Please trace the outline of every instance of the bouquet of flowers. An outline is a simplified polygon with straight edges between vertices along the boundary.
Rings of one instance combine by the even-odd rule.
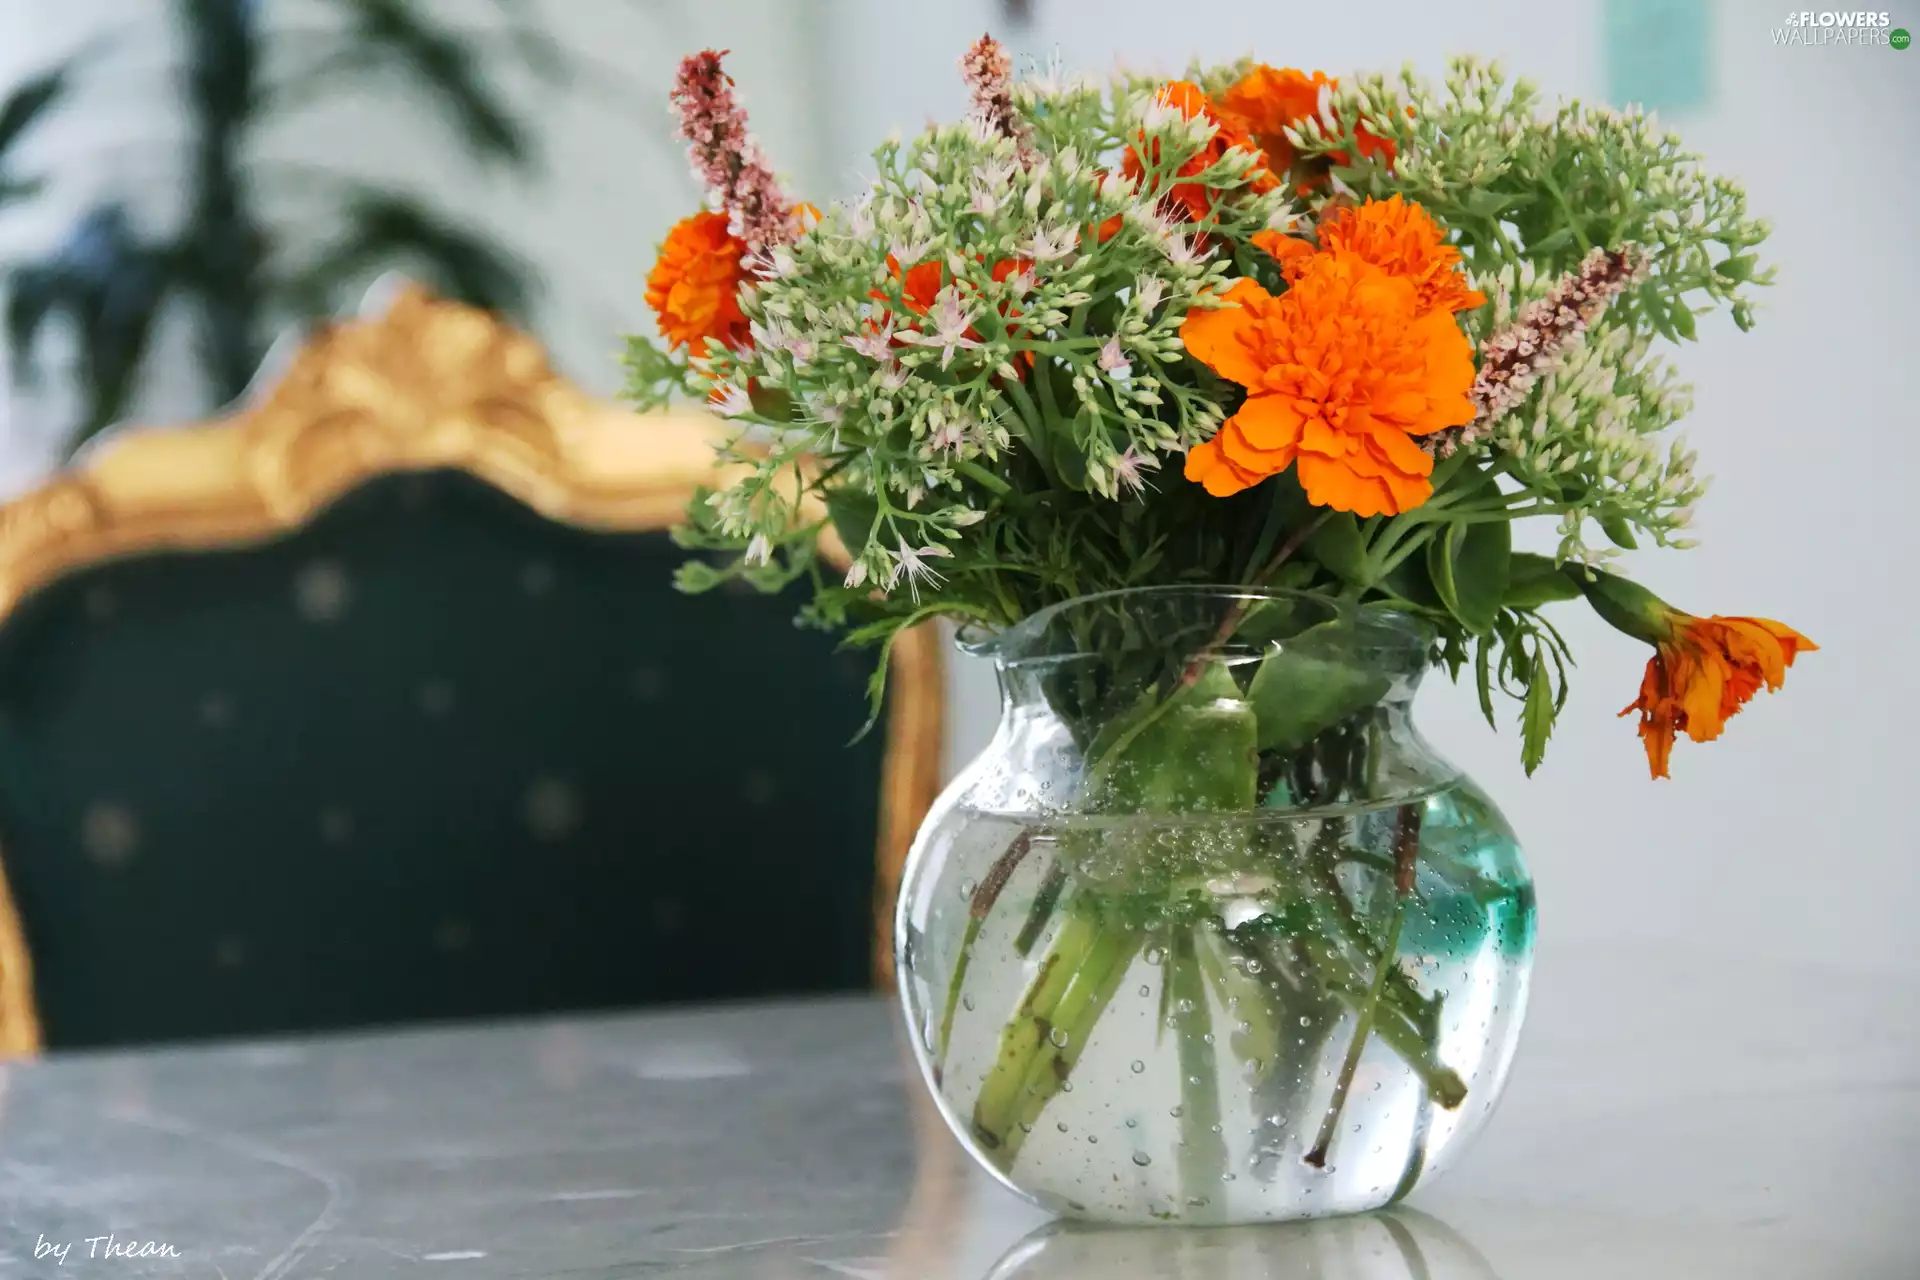
[[[1465,58],[1435,87],[1409,71],[1338,79],[1250,62],[1191,68],[1182,79],[1037,77],[1015,82],[1006,52],[984,37],[960,61],[973,103],[967,118],[879,146],[872,188],[821,212],[784,192],[755,144],[717,52],[686,58],[672,97],[711,206],[672,229],[647,286],[661,336],[630,341],[631,395],[645,406],[690,394],[738,426],[725,450],[736,478],[694,503],[680,537],[704,553],[681,571],[689,591],[737,577],[768,590],[810,580],[806,620],[882,653],[902,629],[939,617],[991,634],[1067,601],[1140,587],[1190,583],[1287,590],[1360,616],[1381,607],[1424,620],[1434,659],[1475,681],[1490,723],[1496,691],[1516,699],[1525,768],[1538,767],[1566,695],[1569,651],[1549,614],[1581,603],[1652,650],[1633,705],[1652,775],[1665,778],[1677,736],[1703,742],[1813,643],[1774,620],[1683,613],[1621,573],[1622,555],[1647,546],[1680,548],[1706,482],[1673,427],[1690,403],[1664,352],[1695,335],[1696,317],[1723,305],[1748,328],[1765,230],[1734,183],[1709,174],[1648,116],[1572,103],[1548,109],[1529,84]],[[973,1134],[1007,1161],[1074,1063],[1059,1004],[1044,1007],[1055,1048],[1028,1026],[1066,972],[1087,973],[1116,937],[1127,956],[1162,940],[1169,986],[1230,982],[1206,952],[1176,981],[1174,958],[1193,954],[1162,895],[1146,925],[1107,905],[1075,914],[1055,884],[1032,895],[1039,920],[1066,912],[1011,1017],[973,1109]],[[1275,711],[1257,695],[1258,671],[1204,660],[1258,620],[1258,608],[1235,606],[1199,659],[1127,687],[1136,728],[1204,686],[1211,705],[1312,721],[1249,729],[1251,751],[1204,757],[1210,783],[1128,805],[1205,808],[1204,796],[1347,795],[1329,745],[1376,691],[1330,679]],[[1299,964],[1318,990],[1420,1070],[1430,1097],[1450,1107],[1463,1087],[1421,1039],[1431,1001],[1400,986],[1390,944],[1361,932]],[[1116,762],[1155,738],[1086,732],[1088,807]],[[1513,522],[1551,520],[1559,538],[1551,555],[1514,549]],[[960,948],[934,1057],[945,1054],[970,948]],[[1074,1013],[1082,1041],[1112,992],[1098,991]],[[845,547],[844,572],[822,558],[823,533]]]

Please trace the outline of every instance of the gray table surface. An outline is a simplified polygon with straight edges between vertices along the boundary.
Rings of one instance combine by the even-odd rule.
[[[1235,1231],[1061,1229],[972,1169],[919,1094],[889,1003],[857,998],[60,1058],[0,1068],[0,1276],[346,1277],[701,1277],[971,1280],[1049,1277],[1327,1277],[1334,1280],[1786,1279],[1920,1278],[1920,996],[1898,981],[1675,953],[1656,957],[1627,952],[1543,963],[1522,1055],[1503,1109],[1461,1167],[1393,1214]],[[106,1257],[107,1235],[117,1247],[163,1245],[178,1257]]]

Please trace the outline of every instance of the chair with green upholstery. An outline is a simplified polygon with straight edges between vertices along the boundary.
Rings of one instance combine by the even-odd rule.
[[[929,635],[902,647],[887,728],[848,746],[865,717],[866,660],[792,624],[796,600],[726,592],[686,598],[669,581],[681,553],[663,530],[712,465],[708,426],[698,419],[643,419],[596,404],[550,372],[536,344],[476,312],[408,291],[380,318],[337,326],[304,349],[266,398],[229,422],[126,435],[0,515],[0,1051],[34,1050],[853,988],[871,982],[904,847],[936,784],[939,656]]]

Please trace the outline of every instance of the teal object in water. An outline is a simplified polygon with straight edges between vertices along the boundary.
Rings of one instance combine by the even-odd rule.
[[[1648,110],[1668,115],[1699,110],[1712,104],[1712,15],[1706,0],[1604,0],[1603,13],[1607,98],[1618,107],[1636,103]]]

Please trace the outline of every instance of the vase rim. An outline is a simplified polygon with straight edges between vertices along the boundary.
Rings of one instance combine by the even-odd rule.
[[[1237,584],[1192,584],[1176,583],[1123,588],[1077,596],[1039,609],[1011,626],[995,630],[974,626],[963,626],[955,635],[956,648],[970,656],[983,657],[1009,668],[1087,656],[1080,647],[1042,644],[1053,624],[1072,611],[1133,601],[1148,605],[1189,600],[1306,602],[1324,613],[1323,622],[1346,622],[1354,627],[1351,642],[1342,646],[1356,656],[1371,655],[1394,665],[1423,664],[1434,635],[1430,626],[1416,614],[1390,606],[1364,605],[1298,589]]]

